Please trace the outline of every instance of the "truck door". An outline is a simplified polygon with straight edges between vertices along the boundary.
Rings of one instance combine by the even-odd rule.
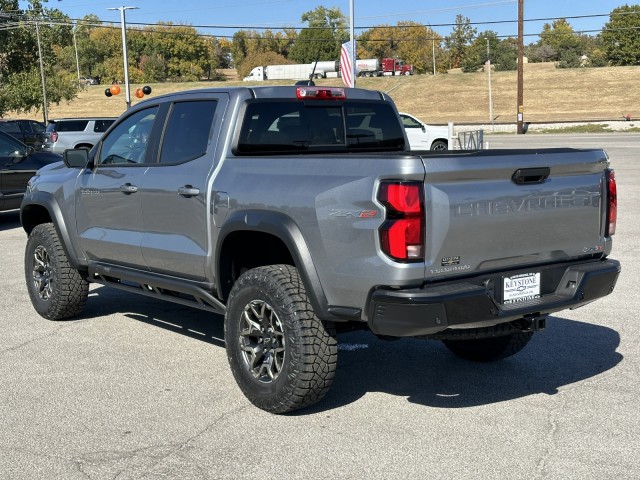
[[[204,280],[212,226],[209,215],[209,206],[212,201],[207,183],[214,167],[214,156],[221,119],[228,100],[225,94],[209,94],[205,97],[200,94],[191,98],[185,96],[185,101],[177,101],[170,106],[157,164],[149,169],[145,178],[141,197],[145,232],[141,247],[143,255],[151,271],[198,280]]]
[[[78,176],[76,191],[76,219],[80,245],[89,260],[145,269],[147,268],[141,253],[140,246],[143,234],[140,194],[143,178],[152,158],[148,146],[153,144],[149,137],[158,112],[158,106],[136,112],[124,120],[103,140],[96,155],[94,169]]]

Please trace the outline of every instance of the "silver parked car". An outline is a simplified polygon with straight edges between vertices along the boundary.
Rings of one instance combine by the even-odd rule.
[[[49,120],[45,136],[45,141],[42,149],[45,151],[62,154],[65,149],[76,148],[86,148],[91,149],[116,119],[115,117],[96,117],[94,118],[71,118],[55,119]]]

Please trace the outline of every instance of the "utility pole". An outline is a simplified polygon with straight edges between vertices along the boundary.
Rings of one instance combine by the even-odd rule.
[[[432,39],[432,50],[433,70],[433,74],[435,77],[436,73],[436,66],[435,47],[435,34],[432,29],[431,31]]]
[[[487,60],[486,64],[488,69],[488,80],[489,102],[489,119],[492,125],[492,130],[494,130],[493,126],[494,124],[493,102],[492,97],[491,69],[492,71],[490,56],[490,45],[489,38],[487,38]]]
[[[523,32],[524,0],[518,0],[518,47],[517,92],[517,134],[524,134],[524,127],[523,116],[524,112],[523,91],[523,80],[524,58]]]
[[[356,63],[357,57],[355,36],[354,35],[354,0],[350,0],[349,4],[350,6],[350,31],[351,53],[352,57],[351,62],[353,85],[354,89],[356,86],[356,76],[357,72]]]
[[[73,29],[73,43],[74,47],[76,64],[77,76],[78,82],[80,82],[80,76],[79,61],[77,45],[76,36],[77,24],[74,24]]]
[[[48,122],[48,111],[46,91],[46,87],[42,54],[40,33],[38,19],[36,17],[35,22],[37,41],[39,61],[42,88],[43,98],[43,114],[45,126]]]
[[[128,110],[131,106],[131,102],[130,89],[128,67],[127,49],[126,36],[126,28],[125,11],[132,9],[138,9],[138,7],[124,6],[119,7],[109,8],[107,10],[119,10],[121,15],[121,23],[122,37],[123,51],[124,71],[124,75],[126,98],[126,104]]]
[[[433,72],[434,77],[436,74],[436,67],[435,46],[435,33],[432,28],[430,24],[429,23],[430,36],[431,34],[432,42],[432,54]]]

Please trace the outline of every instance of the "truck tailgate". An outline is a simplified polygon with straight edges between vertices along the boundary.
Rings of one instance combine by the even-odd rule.
[[[425,278],[430,280],[531,266],[604,254],[607,247],[605,236],[605,170],[608,166],[607,154],[601,150],[548,149],[544,150],[496,150],[446,156],[422,156],[426,172],[425,191],[426,231],[425,261],[426,265]]]

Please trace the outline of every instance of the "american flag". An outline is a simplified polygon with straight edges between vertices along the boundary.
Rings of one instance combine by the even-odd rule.
[[[352,43],[353,42],[349,41],[342,44],[341,50],[340,63],[341,74],[345,85],[351,89],[354,85],[353,69],[352,58]]]

